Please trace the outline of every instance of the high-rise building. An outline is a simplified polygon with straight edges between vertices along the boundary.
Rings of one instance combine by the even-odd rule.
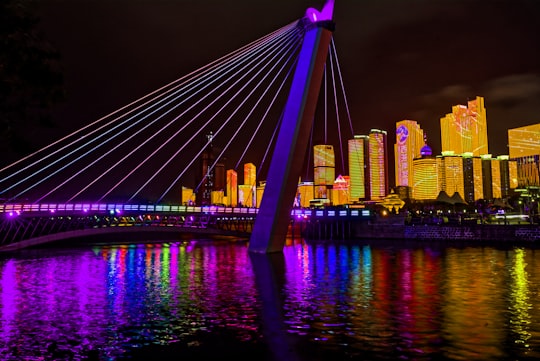
[[[477,96],[476,99],[468,102],[467,106],[461,105],[456,105],[452,107],[452,112],[440,119],[441,135],[441,146],[442,152],[453,152],[457,155],[465,153],[471,153],[475,156],[480,156],[488,153],[488,146],[487,125],[486,110],[484,106],[484,98]]]
[[[333,205],[342,205],[350,203],[349,186],[350,178],[347,176],[338,175],[335,180],[332,191],[332,195],[331,199]]]
[[[421,150],[425,143],[424,133],[417,122],[412,120],[403,120],[396,123],[396,143],[394,144],[395,164],[395,181],[396,186],[407,186],[412,187],[414,183],[413,180],[413,159],[420,157]]]
[[[332,188],[335,178],[335,164],[334,149],[332,145],[314,145],[314,176],[315,198],[329,198],[328,190]]]
[[[512,158],[517,162],[517,176],[519,187],[527,187],[531,186],[540,187],[540,155],[534,155],[532,156],[528,156],[516,158]]]
[[[256,206],[256,166],[252,163],[245,163],[244,166],[244,181],[242,190],[244,198],[242,203],[246,206],[252,207]],[[245,194],[249,192],[251,194]]]
[[[182,199],[181,201],[183,205],[191,205],[195,204],[196,198],[195,200],[195,195],[192,188],[187,188],[189,187],[182,186]]]
[[[413,179],[412,187],[412,198],[419,200],[432,200],[436,199],[439,193],[439,174],[437,170],[437,162],[436,157],[432,155],[432,149],[425,143],[420,152],[420,157],[414,158],[412,161],[412,167],[411,171]]]
[[[254,207],[256,203],[255,204],[255,199],[254,188],[250,185],[244,184],[240,184],[242,185],[238,185],[238,204],[241,206],[250,207]]]
[[[369,170],[368,157],[369,137],[365,135],[355,135],[353,139],[348,140],[348,161],[350,182],[349,189],[350,200],[353,202],[366,199],[369,192],[368,183],[365,181],[368,179],[367,174]]]
[[[255,203],[256,201],[255,207],[259,208],[264,194],[264,192],[266,185],[266,181],[262,181],[256,186],[255,197]]]
[[[494,199],[497,198],[502,198],[501,179],[501,171],[500,160],[498,159],[492,159],[491,162],[491,167],[492,189],[492,195]]]
[[[229,169],[226,173],[226,194],[225,192],[226,201],[225,205],[235,207],[238,205],[238,177],[237,172],[233,169]]]
[[[518,169],[517,162],[518,161],[509,159],[508,162],[509,183],[511,189],[515,189],[518,188],[519,184],[518,179]]]
[[[299,182],[297,189],[296,202],[300,207],[309,207],[310,205],[310,201],[314,199],[314,186],[313,182]]]
[[[529,156],[540,155],[540,123],[516,128],[508,129],[508,138],[509,156],[511,159]]]
[[[463,166],[464,188],[464,193],[461,197],[468,203],[472,203],[476,200],[484,198],[484,189],[482,165],[482,158],[478,156],[474,156],[470,153],[464,153],[462,156]]]
[[[501,176],[501,198],[506,198],[511,196],[513,189],[517,188],[517,162],[514,160],[510,160],[508,155],[498,155],[497,158],[500,164]]]
[[[482,163],[482,170],[483,192],[483,199],[489,200],[493,199],[492,180],[491,164],[492,156],[491,154],[481,155]]]
[[[457,192],[462,197],[460,198],[465,199],[464,194],[465,194],[464,187],[464,167],[462,155],[456,155],[451,152],[446,152],[436,158],[439,160],[437,165],[439,174],[439,180],[440,184],[439,189],[446,192],[450,196]]]
[[[225,192],[226,184],[226,175],[225,164],[219,161],[215,163],[214,168],[214,191],[218,191]]]
[[[510,129],[508,131],[508,135],[509,155],[510,159],[516,162],[517,183],[519,187],[540,186],[540,124],[534,124],[532,125]]]
[[[256,184],[256,166],[252,163],[245,163],[244,166],[244,180],[243,184],[248,185],[255,186]]]
[[[486,199],[507,198],[511,196],[512,192],[518,186],[517,177],[517,162],[514,160],[510,160],[508,155],[501,155],[496,158],[491,158],[491,155],[486,155],[482,157],[482,166],[484,181],[484,193],[482,198]]]
[[[370,200],[376,200],[383,199],[388,193],[389,186],[388,181],[388,168],[387,145],[387,131],[376,129],[371,129],[369,135],[369,172],[370,194]]]
[[[211,194],[211,204],[215,205],[219,205],[226,204],[223,202],[225,202],[224,198],[225,198],[224,194],[224,190],[220,190],[218,191],[212,191]]]

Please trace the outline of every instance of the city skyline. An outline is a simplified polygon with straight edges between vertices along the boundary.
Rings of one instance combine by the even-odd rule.
[[[371,128],[391,129],[395,121],[413,118],[423,125],[434,151],[440,151],[439,140],[434,138],[440,117],[448,112],[447,104],[457,104],[481,94],[486,98],[487,116],[490,120],[490,148],[495,155],[507,153],[505,127],[518,127],[538,122],[540,85],[539,12],[537,2],[527,0],[490,2],[483,0],[436,3],[422,0],[409,5],[387,0],[356,3],[336,2],[334,18],[336,25],[334,37],[340,60],[355,133],[367,134]],[[233,2],[223,7],[212,1],[185,4],[166,1],[158,3],[147,1],[132,3],[97,0],[89,2],[46,1],[39,3],[36,11],[44,36],[60,52],[66,83],[66,102],[57,106],[53,112],[56,127],[39,132],[34,144],[40,147],[111,112],[181,76],[302,16],[308,7],[320,8],[325,2],[301,0],[289,1]],[[232,18],[233,22],[207,21],[213,18]]]
[[[478,96],[473,100],[469,100],[466,105],[458,104],[451,106],[452,111],[441,118],[440,135],[444,149],[438,154],[434,154],[419,123],[413,120],[404,120],[395,123],[394,166],[396,173],[395,183],[391,184],[388,177],[389,155],[387,151],[387,131],[371,128],[369,135],[356,135],[347,141],[348,169],[343,172],[336,172],[336,161],[333,144],[313,144],[314,158],[312,168],[313,179],[300,179],[297,195],[299,199],[296,203],[304,206],[310,202],[323,199],[335,204],[354,203],[358,201],[380,201],[394,191],[403,199],[426,201],[437,199],[441,191],[459,198],[470,204],[481,199],[495,199],[508,197],[519,187],[538,186],[538,158],[540,154],[540,145],[535,143],[539,136],[540,124],[508,129],[509,149],[516,157],[512,158],[508,155],[492,155],[488,149],[487,120],[483,97]],[[262,185],[266,180],[258,180]],[[263,184],[260,191],[264,192]]]

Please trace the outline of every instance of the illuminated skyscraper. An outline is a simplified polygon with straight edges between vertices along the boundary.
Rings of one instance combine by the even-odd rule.
[[[244,182],[243,184],[254,186],[256,185],[256,166],[252,163],[248,163],[244,164]]]
[[[484,189],[483,195],[483,199],[489,200],[493,200],[492,183],[492,179],[491,164],[492,158],[491,154],[481,155],[482,163],[482,169],[483,191]]]
[[[238,203],[238,180],[237,182],[238,177],[237,172],[233,169],[229,169],[226,173],[227,180],[226,181],[226,200],[227,198],[226,205],[229,206],[236,207]]]
[[[517,166],[517,162],[513,160],[510,160],[508,155],[501,155],[496,158],[500,162],[501,178],[500,182],[501,184],[501,198],[505,198],[510,197],[513,189],[517,188],[517,172],[516,174]]]
[[[335,177],[335,164],[334,149],[332,145],[314,145],[314,176],[315,198],[329,198],[328,189],[331,189],[334,183]]]
[[[256,203],[255,204],[254,190],[252,186],[244,184],[240,184],[242,185],[238,185],[238,204],[242,206],[249,207],[254,207]]]
[[[252,207],[256,206],[256,166],[252,163],[245,163],[244,166],[244,177],[243,198],[244,196],[243,205]],[[251,189],[250,193],[248,189]],[[248,192],[251,194],[246,194]]]
[[[413,180],[412,187],[412,197],[416,200],[432,200],[436,199],[439,193],[439,174],[437,170],[437,162],[436,157],[433,156],[431,148],[425,143],[420,152],[420,156],[412,160],[412,167],[411,172]]]
[[[513,159],[516,158],[529,156],[540,155],[540,123],[511,129],[508,130],[508,135],[509,157]]]
[[[410,120],[403,120],[396,123],[396,143],[394,144],[395,162],[395,176],[396,186],[407,186],[412,187],[413,183],[413,159],[420,157],[420,152],[425,142],[424,137],[424,133],[416,121]]]
[[[491,162],[491,167],[492,189],[492,195],[494,199],[497,198],[502,198],[501,179],[501,169],[500,160],[498,159],[492,159]]]
[[[195,202],[195,195],[193,191],[193,189],[183,186],[182,187],[182,204],[185,205],[193,205]]]
[[[298,203],[300,207],[309,207],[310,205],[310,201],[314,199],[314,186],[313,182],[301,182],[298,184],[297,193],[297,203]]]
[[[356,201],[366,199],[366,195],[369,191],[368,185],[366,181],[366,174],[368,171],[368,166],[367,159],[369,143],[369,137],[365,135],[355,135],[353,139],[348,140],[348,160],[350,183],[349,193],[351,201]]]
[[[388,168],[387,145],[387,132],[382,130],[375,129],[371,129],[369,135],[369,163],[370,197],[371,200],[376,200],[384,198],[388,193],[389,186],[388,183]]]
[[[255,197],[255,207],[259,208],[260,206],[261,201],[264,194],[264,192],[266,185],[266,181],[262,181],[256,186]]]
[[[472,203],[476,200],[484,198],[484,190],[482,162],[482,158],[477,156],[473,156],[469,152],[462,155],[463,166],[464,188],[464,193],[461,197],[468,203]]]
[[[331,190],[332,194],[331,199],[333,205],[342,205],[350,203],[349,186],[350,178],[347,176],[338,175],[334,182],[333,189]]]
[[[488,153],[488,142],[487,129],[486,110],[484,106],[484,99],[477,96],[475,100],[469,101],[467,106],[461,105],[456,105],[452,107],[452,112],[440,119],[441,133],[441,144],[442,152],[453,152],[457,155],[465,153],[470,153],[475,156],[480,156]]]
[[[518,170],[517,161],[509,159],[508,163],[509,183],[511,189],[515,189],[519,187],[518,178]]]
[[[540,186],[540,124],[531,125],[508,130],[509,158],[516,162],[517,179],[519,187]]]
[[[495,160],[491,155],[486,155],[482,157],[482,163],[484,182],[484,193],[482,198],[487,199],[506,198],[510,196],[513,189],[517,188],[517,162],[509,159],[507,155],[498,156]]]
[[[463,159],[461,155],[455,155],[450,152],[446,152],[437,157],[438,161],[439,183],[440,181],[439,189],[446,192],[450,197],[456,192],[465,200],[464,193],[465,195],[464,186],[464,174]]]

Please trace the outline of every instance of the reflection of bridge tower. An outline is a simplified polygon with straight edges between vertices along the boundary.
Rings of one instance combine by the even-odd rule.
[[[262,253],[275,252],[282,252],[284,247],[290,220],[290,216],[305,155],[307,150],[310,131],[313,120],[334,24],[332,20],[334,1],[328,0],[320,12],[311,8],[306,11],[306,16],[298,23],[305,31],[303,43],[288,98],[267,178],[266,188],[250,239],[249,246],[249,251]]]

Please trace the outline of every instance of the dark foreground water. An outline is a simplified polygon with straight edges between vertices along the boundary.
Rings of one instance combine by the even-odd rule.
[[[246,243],[227,240],[189,240],[169,243],[29,250],[12,255],[0,255],[0,360],[333,360],[540,360],[540,250],[526,248],[458,247],[422,244],[379,243],[349,245],[297,243],[285,246],[284,253],[270,256],[249,254]]]

